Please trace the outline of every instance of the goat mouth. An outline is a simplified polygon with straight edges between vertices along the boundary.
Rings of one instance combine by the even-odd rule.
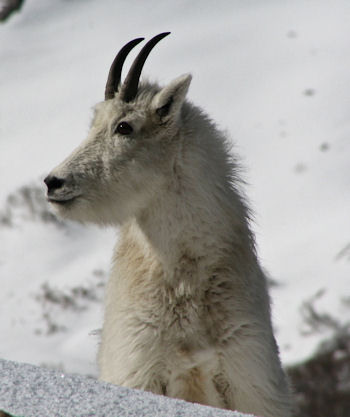
[[[48,197],[48,201],[53,204],[62,205],[67,205],[73,202],[73,201],[77,199],[77,196],[67,199],[56,199]]]

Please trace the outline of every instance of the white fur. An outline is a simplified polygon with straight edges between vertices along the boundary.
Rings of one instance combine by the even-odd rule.
[[[115,250],[112,269],[106,293],[106,309],[99,355],[100,378],[108,382],[223,408],[234,409],[266,417],[291,417],[291,405],[288,385],[281,367],[271,325],[269,299],[266,287],[266,279],[257,259],[253,237],[249,227],[249,214],[241,193],[236,163],[230,155],[224,136],[202,111],[184,99],[192,77],[184,74],[164,88],[148,83],[141,84],[136,99],[124,104],[118,97],[98,104],[88,139],[51,174],[66,180],[64,186],[56,190],[54,196],[58,200],[75,198],[65,204],[55,204],[60,214],[67,218],[104,224],[121,225],[120,240]],[[129,136],[114,133],[115,127],[122,121],[129,123],[135,131]]]

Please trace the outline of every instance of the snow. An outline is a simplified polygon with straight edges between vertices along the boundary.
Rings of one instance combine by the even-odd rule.
[[[31,213],[30,206],[12,206],[6,202],[9,194],[17,194],[22,186],[43,187],[42,178],[78,145],[87,133],[93,104],[103,99],[104,86],[110,64],[119,48],[130,39],[140,36],[150,37],[166,30],[173,32],[152,53],[144,68],[144,74],[165,83],[183,73],[192,72],[193,78],[188,98],[203,107],[220,126],[228,131],[243,162],[248,195],[255,214],[254,229],[263,266],[278,284],[271,289],[274,322],[283,362],[288,365],[311,356],[319,344],[338,329],[350,323],[349,282],[350,202],[349,186],[350,132],[349,110],[350,60],[350,3],[346,0],[317,0],[285,2],[279,0],[211,1],[116,2],[112,0],[99,1],[27,0],[21,10],[0,27],[0,213],[12,213],[11,225],[0,224],[0,276],[2,288],[0,296],[0,357],[61,368],[68,372],[96,375],[95,358],[99,334],[90,334],[101,327],[103,290],[116,233],[112,230],[101,230],[94,227],[43,221]],[[311,310],[319,317],[331,317],[335,325],[312,326]],[[96,299],[76,295],[77,287],[81,291],[95,291]],[[48,292],[58,294],[59,301],[50,299]],[[127,69],[133,57],[133,52],[125,64]]]
[[[49,416],[62,417],[137,417],[237,417],[254,417],[245,414],[212,408],[152,394],[147,392],[138,391],[99,382],[91,378],[75,375],[71,375],[30,365],[0,360],[0,410],[4,410],[18,416],[33,417],[45,417]]]

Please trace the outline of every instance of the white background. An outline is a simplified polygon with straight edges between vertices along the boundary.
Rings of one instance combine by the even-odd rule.
[[[199,1],[73,0],[27,0],[21,11],[0,26],[0,213],[11,210],[11,225],[0,225],[0,357],[39,364],[63,367],[66,371],[96,374],[95,359],[98,337],[88,334],[102,325],[102,291],[99,283],[106,279],[115,236],[115,231],[70,224],[65,227],[43,222],[22,208],[13,208],[7,201],[9,194],[17,194],[21,186],[41,186],[44,176],[76,147],[87,133],[94,103],[103,99],[104,87],[110,64],[120,47],[133,38],[143,36],[147,38],[164,31],[173,32],[157,46],[146,63],[143,74],[164,84],[182,73],[192,72],[193,78],[188,98],[202,106],[221,127],[229,132],[244,167],[243,175],[248,184],[246,190],[255,215],[254,225],[261,262],[278,286],[272,288],[274,323],[283,361],[288,364],[304,359],[313,353],[321,341],[332,335],[335,327],[350,325],[350,248],[346,249],[350,241],[350,2],[346,0],[264,0]],[[40,299],[44,283],[61,295],[72,296],[74,287],[97,288],[98,301],[76,297],[79,306],[75,308]],[[337,325],[321,325],[315,330],[308,325],[302,303],[312,300],[315,313]],[[61,328],[48,336],[48,317]],[[128,69],[134,54],[125,62]]]

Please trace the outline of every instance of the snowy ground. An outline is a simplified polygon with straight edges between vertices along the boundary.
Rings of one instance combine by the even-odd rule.
[[[56,222],[50,215],[43,196],[42,178],[84,138],[88,129],[92,106],[103,98],[104,86],[110,64],[119,48],[130,39],[140,36],[150,37],[168,29],[173,33],[158,46],[145,65],[144,74],[165,83],[183,73],[191,72],[194,77],[189,94],[190,99],[204,108],[232,137],[246,169],[244,175],[249,185],[246,190],[256,214],[255,229],[262,263],[277,284],[272,289],[274,321],[283,361],[289,363],[299,361],[311,355],[321,341],[350,323],[350,180],[349,171],[350,149],[350,72],[350,4],[348,0],[296,0],[288,3],[282,0],[208,1],[173,1],[55,0],[27,0],[21,10],[0,27],[0,276],[2,288],[0,296],[0,357],[63,368],[67,371],[94,374],[98,336],[90,333],[101,327],[103,290],[116,231]]]

